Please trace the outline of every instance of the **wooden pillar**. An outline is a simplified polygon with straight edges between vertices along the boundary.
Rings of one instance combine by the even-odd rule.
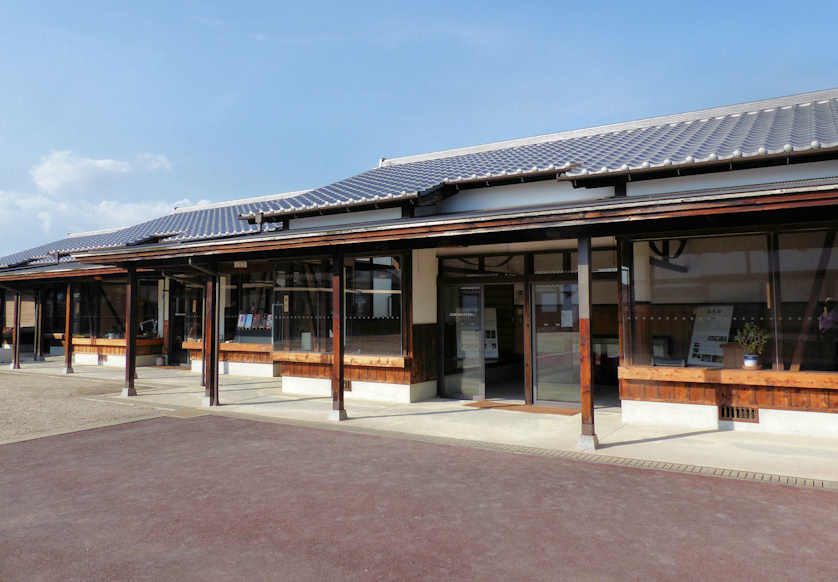
[[[33,361],[43,361],[43,306],[44,292],[40,288],[34,291],[34,327],[33,350]]]
[[[332,410],[329,417],[330,420],[338,421],[345,420],[347,416],[344,405],[344,303],[344,255],[338,251],[333,258],[332,287],[332,349],[333,361],[331,373],[332,403]]]
[[[64,349],[65,361],[64,374],[73,374],[72,359],[72,353],[73,349],[72,338],[72,334],[73,324],[72,320],[73,312],[73,304],[72,285],[69,281],[66,286],[65,297],[65,319],[64,342]]]
[[[634,313],[634,304],[632,280],[633,274],[633,255],[632,242],[624,239],[617,239],[618,268],[618,325],[619,365],[628,365],[632,364],[633,340],[633,326],[632,321]]]
[[[201,352],[202,374],[201,386],[206,388],[207,384],[207,364],[208,352],[207,335],[208,323],[207,300],[207,287],[205,282],[202,292],[202,348]]]
[[[126,306],[124,327],[125,327],[126,350],[125,363],[125,383],[122,392],[122,396],[136,396],[135,384],[136,372],[136,346],[137,324],[137,282],[136,271],[134,267],[129,267],[127,271],[128,280],[126,286]]]
[[[219,292],[218,288],[219,278],[217,275],[208,278],[206,284],[206,295],[205,308],[207,316],[204,332],[204,351],[205,381],[204,406],[220,406],[219,395],[219,387],[218,358],[219,350],[218,331],[219,309],[218,296]]]
[[[15,292],[14,303],[13,323],[14,325],[12,337],[13,343],[13,353],[12,362],[10,366],[11,369],[21,369],[20,360],[21,326],[21,304],[22,300],[21,291],[18,287]]]
[[[532,329],[533,308],[532,305],[532,288],[530,276],[533,271],[533,258],[532,254],[525,254],[525,276],[524,289],[523,320],[524,373],[525,387],[525,404],[532,405],[534,401],[533,388],[534,375],[533,356],[533,345],[534,339]]]
[[[591,326],[592,287],[591,266],[591,239],[589,235],[578,239],[578,297],[579,319],[580,357],[580,391],[581,413],[581,432],[577,448],[587,450],[595,450],[599,444],[595,433],[594,414],[593,360],[592,353]]]
[[[769,280],[767,284],[767,294],[770,325],[770,351],[772,359],[772,367],[776,370],[784,370],[785,367],[782,354],[783,338],[782,300],[779,255],[779,233],[767,234],[769,267]]]

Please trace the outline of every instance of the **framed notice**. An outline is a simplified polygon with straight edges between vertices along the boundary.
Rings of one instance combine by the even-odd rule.
[[[733,305],[711,305],[696,307],[692,336],[688,361],[688,365],[720,367],[723,365],[723,352],[722,345],[729,341],[733,309]]]

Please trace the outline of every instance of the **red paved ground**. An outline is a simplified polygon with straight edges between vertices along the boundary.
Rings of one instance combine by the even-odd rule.
[[[0,446],[0,580],[165,580],[278,579],[283,580],[454,579],[498,580],[577,579],[838,579],[838,494],[834,493],[493,452],[211,416],[184,420],[165,418]]]

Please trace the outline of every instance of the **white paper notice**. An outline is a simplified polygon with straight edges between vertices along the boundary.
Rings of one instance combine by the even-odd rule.
[[[565,327],[572,328],[574,324],[574,314],[573,310],[561,310],[561,327]]]
[[[695,317],[691,345],[688,360],[689,365],[721,367],[723,358],[723,351],[721,346],[729,341],[729,337],[732,319],[733,305],[712,305],[710,306],[700,306],[695,308]]]

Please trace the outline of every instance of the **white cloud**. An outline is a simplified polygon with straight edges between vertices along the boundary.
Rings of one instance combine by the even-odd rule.
[[[99,159],[80,156],[69,150],[52,151],[29,171],[39,191],[54,194],[71,187],[84,186],[105,177],[138,172],[170,171],[172,164],[163,154],[142,153],[137,155],[133,161],[118,160],[105,158]]]

